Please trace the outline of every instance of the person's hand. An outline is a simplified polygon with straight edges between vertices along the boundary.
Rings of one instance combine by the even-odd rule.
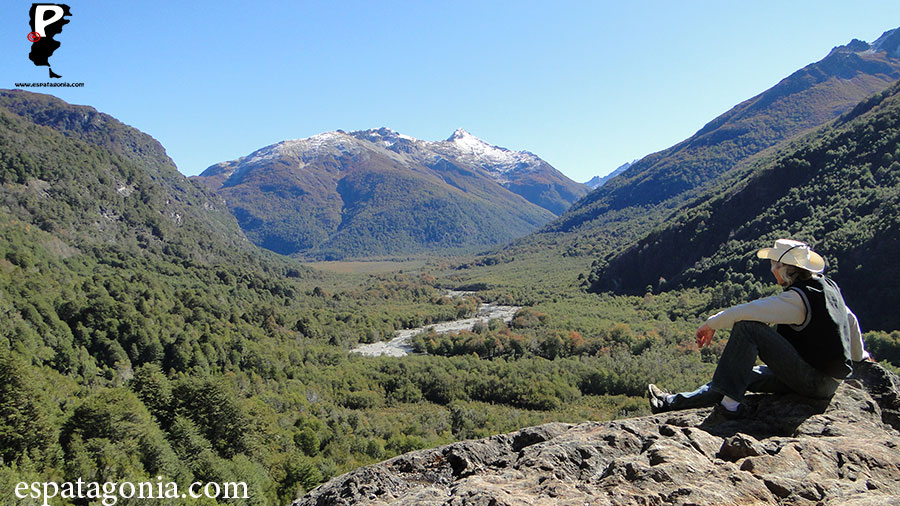
[[[699,348],[709,345],[715,333],[715,329],[713,329],[707,324],[703,324],[697,331],[696,336],[697,344]]]

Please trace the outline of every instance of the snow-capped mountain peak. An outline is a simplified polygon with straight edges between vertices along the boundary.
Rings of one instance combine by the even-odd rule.
[[[350,135],[360,139],[363,139],[389,148],[399,141],[406,141],[414,143],[419,141],[418,139],[398,132],[388,127],[382,127],[377,129],[371,129],[351,132]]]
[[[352,142],[352,138],[341,130],[321,133],[306,138],[287,140],[261,148],[247,156],[245,162],[235,174],[239,175],[249,167],[255,166],[282,157],[291,157],[305,162],[326,152],[348,153],[356,149]]]
[[[478,199],[513,198],[503,192],[512,192],[523,206],[527,201],[543,209],[536,212],[560,215],[575,201],[587,192],[586,187],[569,179],[535,154],[525,151],[514,151],[489,144],[463,129],[458,129],[446,140],[431,141],[421,140],[384,127],[348,132],[340,130],[327,132],[301,139],[287,140],[261,148],[240,159],[221,163],[207,169],[203,175],[211,188],[226,188],[259,186],[259,194],[277,193],[272,198],[283,198],[300,205],[335,190],[339,181],[353,180],[355,184],[364,184],[355,178],[361,174],[380,174],[373,181],[386,176],[385,184],[403,180],[434,183],[456,195],[466,195]]]
[[[508,151],[507,149],[491,145],[461,128],[458,128],[447,140],[447,141],[455,144],[462,149],[477,152],[492,148],[497,150]]]
[[[459,128],[453,132],[453,134],[446,140],[451,142],[469,137],[476,138],[470,133],[463,128]]]
[[[599,188],[618,175],[624,172],[640,159],[636,159],[630,162],[627,162],[605,176],[602,177],[598,176],[593,177],[590,181],[583,184],[585,184],[593,189]]]
[[[457,151],[458,155],[476,162],[484,166],[490,165],[493,172],[503,173],[516,168],[522,168],[526,166],[539,164],[539,159],[531,153],[523,151],[517,152],[490,144],[473,135],[460,127],[444,142],[440,143]]]

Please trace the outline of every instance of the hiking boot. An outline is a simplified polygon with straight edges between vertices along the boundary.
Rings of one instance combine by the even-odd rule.
[[[653,384],[648,384],[648,390],[651,408],[651,412],[655,414],[671,410],[667,400],[669,393],[662,390]]]
[[[752,417],[753,411],[746,403],[741,402],[735,411],[729,410],[720,404],[716,404],[710,416],[717,419],[732,420],[746,419]]]

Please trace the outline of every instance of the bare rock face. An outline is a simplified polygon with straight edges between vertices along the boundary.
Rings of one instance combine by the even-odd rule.
[[[844,382],[830,401],[813,401],[797,396],[756,395],[747,400],[754,413],[746,419],[728,420],[705,408],[616,421],[571,424],[551,423],[481,440],[465,441],[433,449],[413,452],[337,477],[295,502],[294,506],[407,504],[411,505],[484,506],[543,505],[724,505],[765,504],[804,505],[900,505],[900,379],[876,364],[859,364],[853,378]]]

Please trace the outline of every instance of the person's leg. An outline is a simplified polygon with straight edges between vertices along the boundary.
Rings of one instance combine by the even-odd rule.
[[[718,364],[709,389],[741,402],[745,392],[753,385],[753,390],[763,388],[780,390],[785,387],[792,391],[808,397],[825,398],[833,394],[839,382],[820,372],[805,362],[793,346],[773,328],[763,323],[745,321],[736,323]],[[767,365],[764,376],[753,368],[758,355]]]
[[[696,408],[713,406],[722,400],[723,395],[711,389],[711,383],[707,383],[690,392],[679,392],[666,399],[668,409],[675,410]],[[750,382],[746,391],[765,393],[788,393],[792,390],[777,378],[767,366],[754,366],[751,371]]]
[[[712,406],[721,401],[723,395],[710,389],[711,383],[708,383],[691,392],[682,392],[674,394],[666,400],[667,409],[676,410],[696,408]]]
[[[722,401],[724,394],[738,401],[742,401],[744,392],[779,393],[797,393],[814,398],[826,398],[832,395],[840,382],[816,370],[801,358],[794,347],[772,327],[759,322],[738,322],[734,328],[714,374],[713,381],[690,392],[682,392],[667,396],[661,410],[677,410],[712,406]],[[754,366],[758,357],[769,365]]]
[[[753,372],[752,379],[746,390],[747,392],[764,393],[792,393],[791,388],[781,381],[769,367],[765,365],[753,366]]]
[[[780,383],[787,390],[763,390],[773,392],[794,393],[814,399],[826,399],[833,396],[841,381],[830,376],[813,367],[801,357],[791,344],[790,349],[790,355],[785,355],[778,351],[774,351],[766,347],[760,347],[759,352],[759,358],[768,365],[764,366],[770,371],[775,383]],[[765,385],[767,389],[773,387],[774,383],[768,382]],[[750,386],[747,391],[759,391]]]

